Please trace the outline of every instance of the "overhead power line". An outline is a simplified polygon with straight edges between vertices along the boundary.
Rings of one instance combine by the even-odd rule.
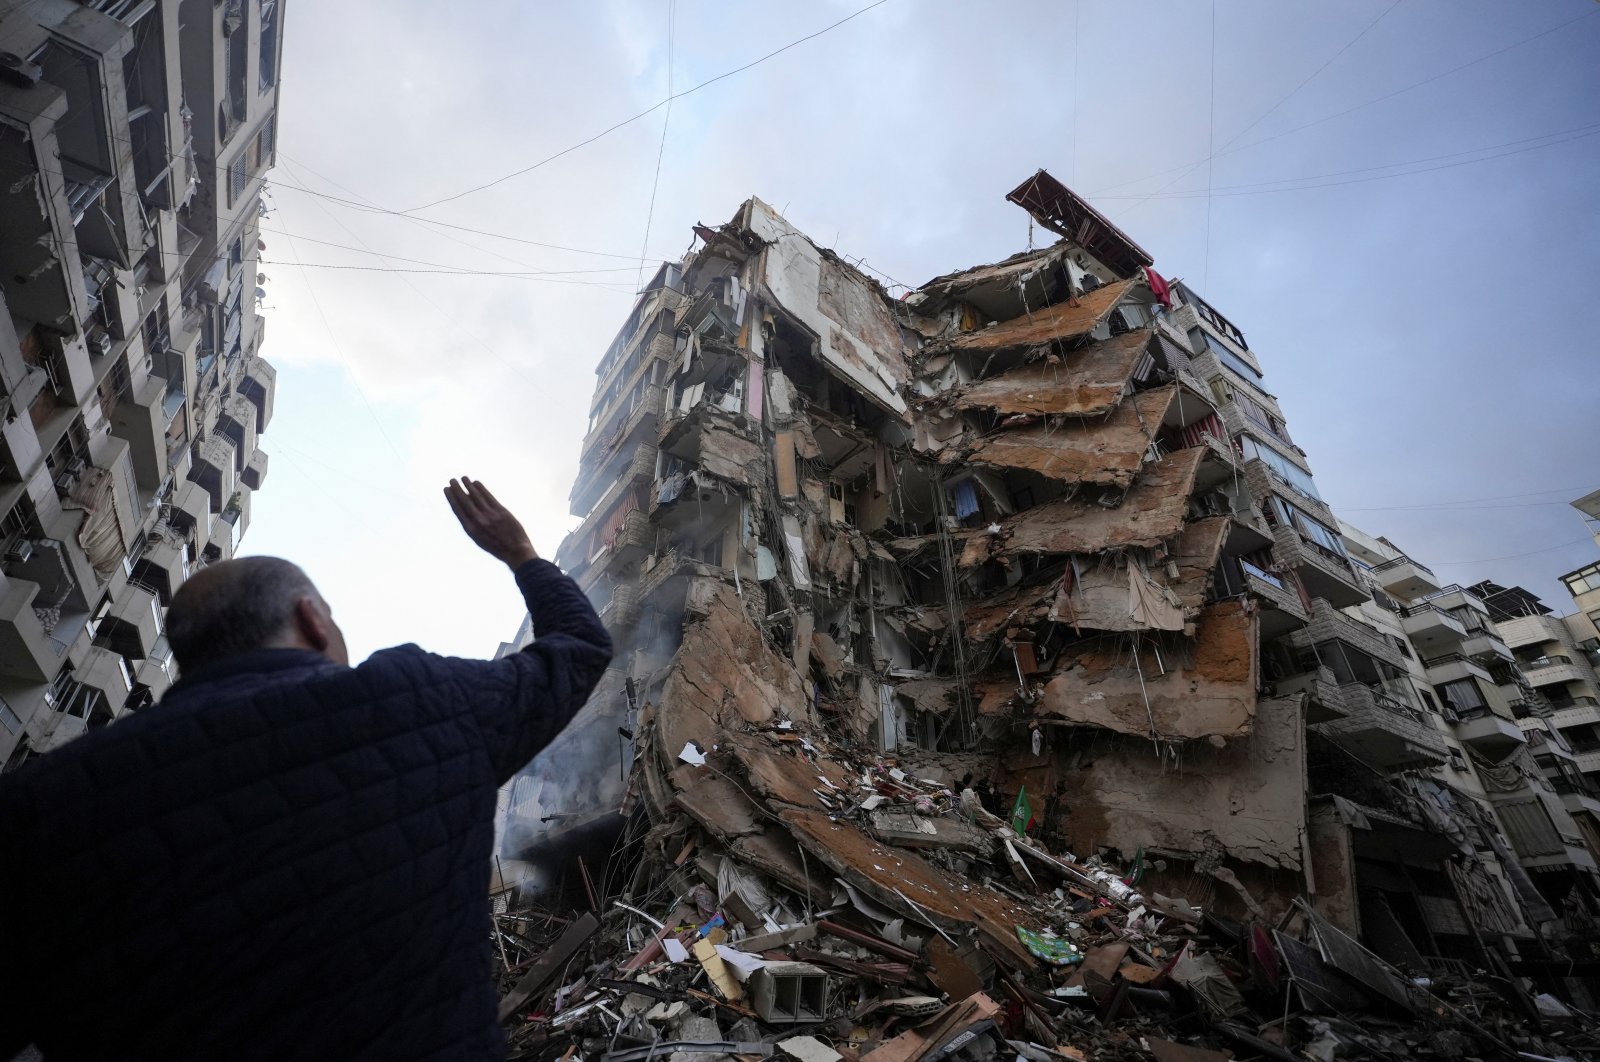
[[[295,191],[340,204],[359,211],[394,216],[420,223],[525,245],[566,252],[618,259],[633,263],[637,262],[638,254],[609,252],[529,239],[411,215],[404,212],[329,194],[298,184],[285,182],[276,177],[267,182],[274,188]]]
[[[1215,153],[1218,157],[1239,152],[1336,119],[1377,104],[1442,79],[1548,36],[1595,15],[1600,14],[1600,10],[1590,10],[1569,20],[1445,70],[1400,87],[1384,94],[1324,116],[1236,146],[1231,146],[1231,140]],[[1193,162],[1183,164],[1108,186],[1090,194],[1091,198],[1100,198],[1104,193],[1134,185],[1179,171],[1190,172],[1208,160],[1203,158]]]
[[[667,96],[656,104],[593,135],[532,164],[484,183],[400,212],[410,214],[454,201],[488,189],[533,171],[591,144],[667,106],[674,100],[683,98],[698,92],[720,81],[746,71],[800,45],[822,36],[891,0],[875,1],[814,32],[784,45],[752,61],[717,75],[692,87]]]
[[[1183,199],[1245,196],[1314,189],[1377,181],[1476,164],[1591,137],[1600,133],[1600,122],[1533,137],[1412,160],[1320,174],[1204,189],[1140,194],[1095,196],[1096,201],[1121,200]],[[1411,166],[1420,168],[1343,180],[1325,180],[1331,178]],[[1427,167],[1421,164],[1442,159],[1456,159]],[[1460,158],[1465,155],[1482,155],[1475,158]]]
[[[1535,550],[1501,556],[1460,561],[1429,561],[1430,565],[1444,566],[1475,565],[1520,558],[1552,552],[1582,543],[1591,541],[1590,536],[1585,536],[1578,539]]]
[[[1207,167],[1206,275],[1209,271],[1212,168],[1215,158],[1224,153],[1246,132],[1297,94],[1379,24],[1398,6],[1401,0],[1395,1],[1310,74],[1254,120],[1225,141],[1220,150],[1215,147],[1215,12],[1213,3],[1212,18],[1212,48],[1209,134],[1208,139],[1208,155],[1185,168],[1179,167],[1182,171],[1153,192],[1143,196],[1129,196],[1137,201],[1119,216],[1119,220],[1136,209],[1144,201],[1155,197],[1197,170],[1202,164]]]

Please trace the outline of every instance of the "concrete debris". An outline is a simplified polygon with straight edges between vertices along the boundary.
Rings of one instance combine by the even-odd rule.
[[[1402,718],[1372,661],[1334,652],[1346,618],[1329,599],[1371,592],[1313,525],[1311,499],[1279,507],[1283,468],[1246,455],[1217,351],[1247,366],[1241,334],[1101,216],[1043,172],[1011,193],[1061,244],[941,278],[900,299],[752,198],[726,226],[697,226],[697,248],[659,270],[600,367],[596,431],[618,482],[578,483],[584,521],[557,556],[602,609],[619,653],[583,717],[507,790],[503,854],[521,871],[495,921],[512,1058],[778,1055],[803,1060],[1050,1059],[1209,1062],[1230,1057],[1574,1057],[1599,1045],[1580,978],[1555,962],[1584,956],[1535,931],[1538,892],[1469,798],[1429,777],[1384,770],[1355,754],[1425,749],[1423,737],[1381,744]]]

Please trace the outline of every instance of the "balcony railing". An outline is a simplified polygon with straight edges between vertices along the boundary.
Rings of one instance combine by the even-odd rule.
[[[1398,612],[1404,618],[1411,618],[1428,615],[1434,613],[1450,619],[1459,624],[1461,622],[1449,612],[1434,605],[1426,603],[1403,607]]]
[[[1380,573],[1397,568],[1408,564],[1431,576],[1435,574],[1428,567],[1402,554],[1400,556],[1371,567],[1371,572]]]
[[[1518,660],[1519,665],[1525,670],[1537,670],[1550,667],[1565,665],[1571,666],[1573,662],[1571,658],[1560,654],[1548,654],[1531,660]]]
[[[1474,661],[1460,653],[1450,653],[1423,660],[1424,669],[1431,669],[1457,663],[1478,667]]]

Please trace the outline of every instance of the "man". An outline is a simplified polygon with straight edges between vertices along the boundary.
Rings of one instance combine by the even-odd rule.
[[[471,540],[512,569],[532,617],[536,640],[522,652],[492,663],[434,656],[411,644],[380,652],[353,669],[329,606],[297,567],[275,558],[248,558],[207,567],[183,585],[168,612],[168,635],[183,676],[157,706],[53,752],[0,782],[0,1060],[35,1042],[47,1059],[487,1059],[503,1055],[491,969],[488,891],[496,789],[553,739],[582,705],[611,659],[611,641],[576,584],[536,554],[520,523],[478,482],[464,478],[445,489],[449,503]]]

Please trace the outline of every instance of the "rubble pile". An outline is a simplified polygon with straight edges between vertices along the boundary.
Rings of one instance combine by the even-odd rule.
[[[521,1058],[782,1055],[803,1059],[1110,1058],[1578,1057],[1593,1033],[1566,1005],[1594,1008],[1600,939],[1579,937],[1597,880],[1560,797],[1544,788],[1514,719],[1440,714],[1462,661],[1416,660],[1432,691],[1408,677],[1406,648],[1352,612],[1399,608],[1386,590],[1432,584],[1355,564],[1240,330],[1085,201],[1042,170],[1006,196],[1060,240],[896,294],[753,198],[657,272],[601,359],[570,512],[581,520],[556,553],[612,633],[617,656],[581,714],[505,791],[500,854],[579,910],[514,908],[501,923],[506,1020]],[[1455,623],[1427,600],[1399,631]],[[1492,794],[1465,770],[1482,756],[1495,760]]]
[[[1100,853],[1070,853],[1031,832],[1026,801],[997,816],[976,791],[919,777],[894,757],[873,754],[786,721],[730,732],[713,748],[686,742],[672,772],[682,814],[654,817],[637,807],[608,867],[584,888],[591,910],[556,912],[512,899],[495,920],[511,1058],[639,1060],[659,1058],[780,1057],[808,1062],[991,1059],[1199,1062],[1228,1059],[1581,1058],[1600,1048],[1597,1027],[1555,1001],[1461,963],[1441,963],[1422,977],[1395,969],[1301,902],[1275,921],[1230,919],[1159,891],[1160,860],[1109,861]]]

